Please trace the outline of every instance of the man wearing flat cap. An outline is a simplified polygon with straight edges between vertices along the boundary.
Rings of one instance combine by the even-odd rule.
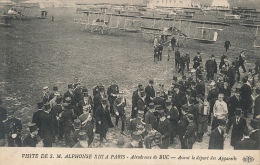
[[[241,111],[242,111],[241,109],[237,108],[235,112],[235,117],[231,118],[228,122],[227,124],[226,133],[228,134],[231,127],[232,125],[233,127],[231,135],[231,140],[230,145],[234,147],[235,147],[236,143],[242,139],[244,130],[247,126],[247,124],[246,119],[242,117]]]
[[[14,147],[15,142],[19,148],[20,147],[22,146],[21,133],[22,129],[22,125],[21,120],[15,117],[14,111],[9,111],[8,113],[8,117],[6,121],[5,122],[5,127],[7,135],[8,145],[8,147]]]
[[[252,119],[250,123],[250,124],[253,129],[251,132],[250,137],[250,139],[256,142],[255,150],[256,148],[256,150],[260,150],[260,137],[259,139],[260,135],[260,129],[259,131],[260,125],[260,119]]]
[[[108,104],[107,106],[107,98],[105,97],[103,98],[102,99],[102,105],[99,106],[96,111],[96,130],[100,135],[100,143],[99,145],[100,147],[103,142],[107,142],[106,135],[109,128],[113,128],[114,126],[111,120]]]
[[[224,94],[220,93],[219,92],[218,99],[215,103],[213,109],[213,117],[212,126],[211,130],[213,130],[217,127],[219,119],[220,120],[227,120],[228,114],[228,110],[227,105],[224,101]]]
[[[183,138],[184,138],[185,142],[185,148],[190,149],[192,149],[192,147],[196,140],[196,135],[195,135],[197,131],[197,127],[194,121],[194,116],[195,115],[191,114],[186,115],[188,116],[188,119],[189,123],[186,129],[186,131]]]
[[[24,138],[23,145],[25,147],[36,147],[36,146],[41,139],[40,138],[38,134],[38,129],[35,123],[33,123],[29,125],[30,133]]]
[[[159,119],[158,132],[160,132],[162,136],[162,143],[160,147],[162,149],[168,149],[170,141],[170,137],[172,129],[170,121],[167,119],[164,112],[160,112],[159,115]]]
[[[155,96],[155,90],[153,86],[154,82],[155,81],[151,79],[150,81],[149,79],[149,83],[145,88],[146,98],[146,102],[148,106],[152,101]]]
[[[254,118],[260,119],[260,87],[256,87],[255,91],[256,93],[256,95],[254,103],[254,110],[253,119],[256,119]]]

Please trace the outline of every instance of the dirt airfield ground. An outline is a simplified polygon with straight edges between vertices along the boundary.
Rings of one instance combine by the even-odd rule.
[[[12,109],[16,111],[16,116],[22,120],[23,126],[23,135],[28,134],[28,125],[31,121],[32,113],[37,111],[36,103],[40,101],[42,87],[46,85],[50,87],[57,85],[62,93],[66,92],[67,84],[72,83],[75,76],[79,77],[84,85],[86,85],[90,91],[100,81],[104,82],[106,89],[110,84],[112,79],[117,79],[120,89],[125,91],[128,104],[127,109],[127,116],[129,117],[131,109],[131,96],[133,91],[138,83],[147,84],[150,78],[155,78],[155,88],[158,88],[159,83],[165,84],[166,88],[170,87],[172,76],[175,74],[173,53],[169,62],[166,57],[168,48],[164,47],[163,60],[157,64],[153,64],[153,43],[144,39],[140,33],[128,33],[117,30],[113,30],[111,35],[102,35],[98,33],[90,33],[83,29],[83,26],[74,22],[74,18],[80,17],[73,8],[61,9],[57,9],[48,9],[48,19],[35,19],[33,15],[28,15],[29,19],[23,21],[15,20],[12,21],[13,27],[7,28],[0,27],[0,57],[1,61],[0,82],[0,90],[4,105],[8,110]],[[253,68],[255,59],[259,56],[259,51],[252,48],[255,31],[238,25],[233,25],[230,27],[217,27],[225,30],[219,33],[218,41],[214,44],[201,44],[194,41],[187,41],[184,48],[180,48],[181,52],[189,52],[192,60],[197,51],[201,51],[204,62],[207,60],[209,55],[214,54],[218,62],[225,49],[223,46],[226,39],[230,40],[232,45],[228,56],[231,62],[238,56],[240,51],[245,50],[247,58],[247,68]],[[118,129],[110,129],[108,135],[109,143],[105,143],[103,147],[116,147],[117,138],[125,138],[125,143],[129,142],[130,136],[123,137]],[[195,142],[194,148],[199,149],[207,149],[208,145],[209,137],[205,135],[202,143]],[[233,149],[230,145],[230,134],[225,143],[225,149]],[[169,148],[181,148],[177,139],[176,143]],[[94,144],[93,148],[97,146],[98,135],[95,135]],[[63,147],[63,143],[57,143],[57,147]],[[51,20],[51,15],[56,19],[53,23]],[[115,122],[115,117],[111,119]]]

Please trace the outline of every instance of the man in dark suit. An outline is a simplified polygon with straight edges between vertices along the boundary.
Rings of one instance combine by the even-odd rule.
[[[192,114],[188,114],[188,119],[189,123],[186,129],[186,131],[183,138],[184,138],[186,147],[184,148],[191,149],[192,149],[192,147],[196,140],[196,135],[195,135],[197,131],[197,127],[194,121],[194,115]]]
[[[245,61],[245,52],[243,51],[242,50],[239,56],[239,68],[241,66],[245,74],[246,70],[244,65]]]
[[[163,112],[159,113],[160,120],[159,118],[158,132],[160,132],[162,136],[162,143],[160,148],[163,149],[168,149],[170,140],[171,131],[172,129],[170,121],[167,119],[164,112]]]
[[[235,112],[236,108],[240,108],[240,88],[236,88],[234,95],[229,98],[227,102],[228,108],[228,119],[230,119],[235,116]]]
[[[153,101],[154,105],[156,106],[160,105],[159,106],[165,107],[165,99],[162,97],[160,95],[161,92],[160,91],[156,91],[156,97],[154,97],[152,101]]]
[[[114,125],[113,125],[110,117],[110,113],[108,109],[107,100],[107,99],[105,96],[102,100],[102,105],[97,108],[96,115],[96,127],[97,131],[100,135],[100,144],[99,144],[101,147],[102,142],[106,142],[106,136],[108,129],[114,127]]]
[[[147,95],[146,95],[144,90],[141,90],[140,92],[140,96],[138,101],[137,102],[137,109],[138,111],[141,110],[144,112],[145,115],[147,111],[147,102],[146,101]]]
[[[114,102],[113,108],[115,112],[116,117],[116,121],[115,124],[117,128],[118,126],[119,119],[121,119],[121,132],[119,132],[123,135],[127,135],[125,133],[125,129],[126,115],[125,110],[126,104],[126,100],[124,96],[123,97],[124,92],[122,91],[120,91],[117,95],[117,97],[115,101]]]
[[[229,82],[230,87],[232,88],[234,85],[236,81],[235,78],[236,71],[235,67],[235,63],[233,60],[232,64],[228,69],[227,74]]]
[[[137,103],[140,98],[140,92],[139,92],[142,88],[142,84],[140,84],[136,87],[138,88],[133,92],[132,97],[132,107],[131,118],[136,118],[137,116]]]
[[[179,117],[180,119],[182,115],[183,115],[181,110],[182,104],[183,106],[182,102],[182,98],[186,95],[184,93],[179,90],[179,86],[177,83],[174,87],[174,92],[172,98],[172,103],[174,99],[176,102],[176,106],[179,112]]]
[[[31,133],[27,135],[23,141],[23,146],[26,147],[36,147],[36,146],[40,140],[40,138],[38,134],[38,129],[35,123],[33,123],[29,125],[30,132]]]
[[[210,110],[208,118],[208,122],[209,126],[211,122],[211,115],[213,112],[213,108],[215,103],[218,98],[219,93],[219,89],[217,87],[217,83],[216,85],[215,81],[212,81],[210,84],[210,88],[207,98],[208,103],[209,101],[210,106]]]
[[[256,95],[255,99],[254,110],[253,119],[258,118],[259,120],[260,116],[260,87],[258,87],[255,89]]]
[[[52,147],[52,143],[54,142],[54,131],[52,119],[51,115],[49,113],[51,110],[50,105],[48,104],[44,106],[44,111],[41,115],[41,126],[42,136],[44,144],[44,147]]]
[[[83,98],[83,99],[79,101],[78,106],[78,112],[77,116],[81,116],[79,115],[83,114],[84,109],[85,110],[88,111],[90,111],[88,112],[93,114],[93,103],[92,98],[90,95],[89,97],[88,90],[85,86],[82,90]]]
[[[247,127],[246,127],[243,133],[243,139],[239,141],[238,141],[234,147],[235,150],[255,150],[256,146],[256,142],[250,139],[249,134]]]
[[[200,64],[202,61],[202,59],[200,55],[200,52],[197,52],[197,56],[195,56],[193,60],[194,62],[193,68],[196,69],[200,66]]]
[[[230,145],[234,147],[235,147],[236,143],[242,139],[243,135],[243,133],[245,129],[247,126],[246,119],[242,117],[241,116],[241,109],[237,108],[235,113],[235,117],[232,118],[228,121],[227,126],[226,133],[228,134],[231,127],[233,124],[233,127],[231,135],[231,141]]]
[[[155,96],[155,91],[153,86],[154,82],[154,80],[149,80],[149,82],[148,86],[145,87],[146,99],[146,104],[149,105],[152,101]]]
[[[208,149],[216,149],[223,150],[224,148],[224,141],[225,139],[224,132],[226,124],[227,123],[223,120],[220,120],[218,124],[219,124],[218,127],[213,130],[210,135],[209,144]]]
[[[111,84],[108,88],[107,91],[108,99],[110,106],[110,113],[113,117],[115,114],[113,107],[114,103],[114,102],[116,98],[118,93],[119,93],[119,86],[117,85],[117,81],[115,80],[113,80]]]
[[[204,79],[197,78],[197,79],[196,94],[199,95],[203,96],[204,99],[205,96],[205,84],[203,80]]]
[[[260,125],[260,119],[252,119],[250,124],[253,129],[251,132],[250,137],[250,139],[256,142],[255,148],[256,150],[260,150],[260,129],[259,131]]]
[[[179,63],[181,56],[179,49],[178,47],[177,50],[175,52],[175,71],[178,71],[179,69]]]
[[[179,137],[181,144],[181,149],[187,149],[187,145],[185,145],[185,141],[184,136],[188,125],[189,123],[188,118],[187,114],[188,116],[188,107],[187,105],[183,105],[181,108],[182,112],[183,115],[181,116],[179,121],[178,122],[178,131]]]
[[[34,112],[33,115],[32,119],[32,123],[35,123],[37,127],[38,129],[39,127],[38,134],[41,138],[42,137],[41,122],[41,114],[44,113],[43,108],[44,105],[43,102],[39,102],[37,106],[38,106],[38,111]]]
[[[63,111],[62,108],[61,104],[62,100],[62,97],[61,96],[57,96],[56,101],[56,105],[52,107],[50,113],[52,120],[54,131],[54,138],[59,135],[59,123],[57,119],[57,118],[62,111]]]
[[[241,86],[240,91],[241,105],[242,111],[243,109],[244,117],[246,118],[248,117],[248,113],[249,109],[251,106],[251,99],[252,91],[251,87],[247,84],[247,79],[245,76],[242,80],[243,83],[245,83]]]
[[[150,124],[151,125],[153,129],[154,129],[158,128],[156,127],[157,123],[156,125],[157,121],[157,118],[154,114],[155,110],[155,106],[154,103],[150,103],[149,105],[149,109],[145,115],[145,120],[144,120],[146,124]]]
[[[66,98],[70,97],[71,99],[71,105],[74,105],[75,107],[76,103],[75,98],[73,90],[73,84],[69,84],[68,86],[68,90],[65,94],[64,92],[63,100],[64,102]]]
[[[5,139],[5,127],[4,129],[5,125],[4,127],[4,122],[7,118],[7,113],[6,109],[2,107],[2,100],[0,97],[0,139]]]

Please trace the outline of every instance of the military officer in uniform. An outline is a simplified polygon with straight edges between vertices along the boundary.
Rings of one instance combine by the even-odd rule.
[[[20,147],[22,146],[22,142],[21,137],[22,137],[21,133],[22,129],[22,124],[20,119],[16,118],[14,113],[15,112],[11,111],[8,113],[8,117],[6,121],[5,122],[5,127],[7,132],[8,147],[14,147],[14,144],[17,144],[18,147]]]

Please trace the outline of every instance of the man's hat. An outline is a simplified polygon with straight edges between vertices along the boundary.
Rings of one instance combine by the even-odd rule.
[[[242,111],[240,108],[236,108],[235,113],[235,115],[241,115]]]
[[[189,114],[187,115],[190,120],[194,120],[194,115],[193,114]]]
[[[161,92],[159,90],[155,92],[158,94]]]
[[[146,93],[145,92],[144,90],[140,90],[140,96],[143,97],[144,97]]]
[[[155,108],[154,103],[149,103],[149,109],[154,109]]]
[[[187,112],[188,110],[188,106],[187,105],[184,105],[180,108],[184,111]]]
[[[181,86],[179,84],[175,84],[174,87],[175,88],[179,88]]]
[[[197,55],[200,55],[200,52],[197,52]]]
[[[155,108],[156,111],[158,111],[163,109],[161,105],[156,105]]]
[[[46,111],[51,109],[50,104],[45,104],[44,107],[45,112]]]
[[[196,69],[192,68],[190,72],[193,73],[197,72],[196,71]]]
[[[86,136],[87,138],[86,133],[87,132],[79,132],[78,136],[79,140],[86,140]]]
[[[57,86],[53,86],[53,91],[58,91],[58,87]]]
[[[126,92],[122,91],[119,91],[119,94],[124,94]]]
[[[82,92],[83,93],[88,93],[88,91],[87,87],[83,87]]]
[[[227,125],[226,124],[226,121],[222,119],[220,120],[218,120],[218,125],[223,126]]]
[[[56,96],[60,96],[60,93],[57,91],[55,91],[54,94]]]
[[[163,109],[158,111],[158,116],[161,117],[165,116],[165,113]]]
[[[45,86],[44,85],[43,90],[45,90],[49,89],[48,86]]]
[[[81,126],[81,121],[79,119],[75,119],[74,122],[74,127],[75,129],[79,129]]]
[[[224,95],[223,93],[219,93],[218,96],[218,97],[222,97],[223,99]]]
[[[165,102],[166,107],[171,106],[171,100],[169,99],[168,98]]]
[[[38,109],[42,109],[44,105],[43,102],[39,102],[41,103],[37,103],[37,105]]]
[[[149,82],[149,84],[154,84],[154,80],[152,79],[150,79]]]
[[[35,123],[33,123],[29,125],[29,128],[31,133],[37,131],[38,131],[38,129]]]
[[[255,129],[259,129],[260,127],[260,119],[252,119],[250,123],[251,127],[253,127]]]
[[[72,99],[70,98],[72,97],[66,97],[65,100],[66,103],[70,103]]]
[[[177,80],[178,79],[177,76],[173,76],[173,80]]]
[[[144,112],[143,110],[142,110],[138,110],[138,114],[142,114],[143,116]]]
[[[68,84],[68,88],[70,89],[73,88],[73,84]]]

